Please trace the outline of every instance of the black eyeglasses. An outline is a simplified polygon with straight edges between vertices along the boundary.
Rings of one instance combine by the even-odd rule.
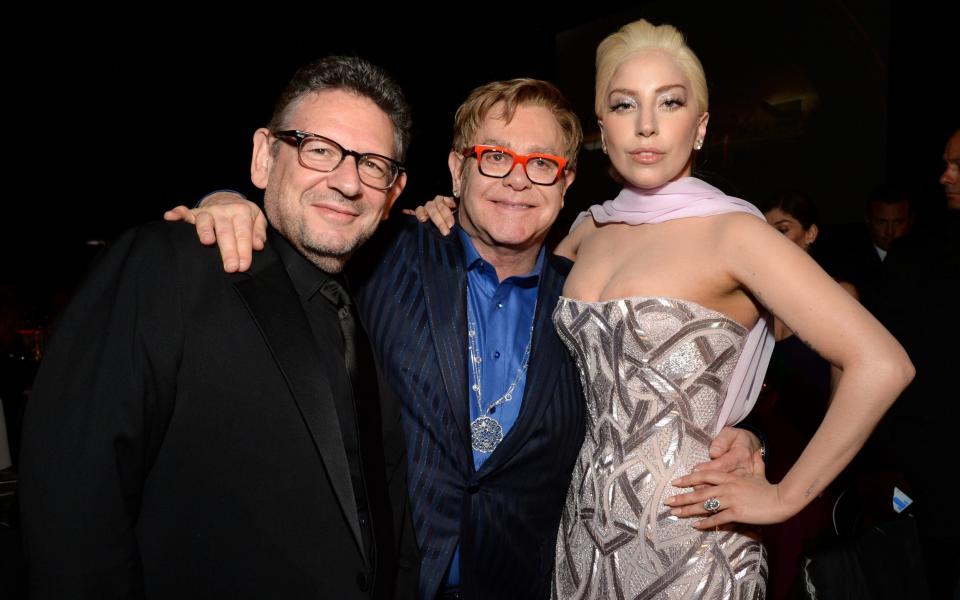
[[[303,167],[321,172],[331,172],[338,168],[348,155],[355,158],[358,175],[361,182],[374,189],[385,190],[391,188],[405,168],[401,163],[388,157],[373,153],[361,153],[347,149],[333,140],[313,133],[296,130],[272,132],[274,137],[296,147],[298,151],[299,162]]]

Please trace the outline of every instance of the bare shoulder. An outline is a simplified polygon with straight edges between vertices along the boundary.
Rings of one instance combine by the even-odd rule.
[[[702,233],[712,251],[713,260],[742,285],[747,284],[748,274],[754,274],[763,269],[777,265],[784,269],[787,261],[796,261],[801,260],[799,256],[807,254],[764,220],[752,214],[739,212],[719,215],[704,220],[706,228]]]
[[[573,236],[582,241],[598,230],[598,225],[591,214],[588,213],[586,217],[581,220],[579,224],[569,232],[568,237]]]
[[[580,223],[567,234],[554,250],[555,254],[562,256],[571,260],[575,260],[578,252],[582,244],[598,230],[597,226],[591,215],[586,216]]]
[[[716,242],[723,244],[741,244],[745,242],[765,242],[771,239],[782,238],[783,236],[773,228],[764,220],[753,214],[740,212],[717,215],[705,220],[711,233],[716,236]]]
[[[759,227],[759,228],[770,229],[769,225],[763,218],[751,213],[741,212],[732,212],[716,215],[710,218],[709,221],[715,224],[716,227],[726,230],[751,229]]]

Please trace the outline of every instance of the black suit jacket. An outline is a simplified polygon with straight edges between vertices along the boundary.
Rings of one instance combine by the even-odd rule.
[[[856,288],[860,302],[876,316],[884,274],[884,262],[878,254],[865,227],[850,234],[849,238],[841,242],[834,242],[830,252],[820,261],[824,269],[839,280],[849,282]]]
[[[423,559],[419,595],[423,600],[432,600],[441,586],[456,545],[461,545],[461,582],[466,598],[547,598],[560,517],[573,465],[583,440],[585,414],[578,370],[555,330],[551,318],[571,262],[549,254],[541,278],[530,359],[522,407],[516,424],[479,471],[475,470],[470,446],[466,306],[466,271],[463,246],[456,232],[444,238],[433,227],[408,219],[367,246],[351,272],[365,324],[389,383],[400,397],[408,445],[410,495],[415,528]]]
[[[330,351],[322,340],[315,340],[283,263],[271,248],[257,254],[249,274],[224,274],[216,250],[197,245],[192,226],[155,224],[132,231],[114,243],[61,318],[28,403],[21,463],[21,506],[32,597],[277,598],[377,598],[413,596],[418,562],[405,493],[405,451],[397,401],[384,390],[379,406],[368,397],[357,402],[359,437],[382,431],[383,467],[382,476],[390,498],[368,498],[375,541],[373,557],[364,552],[353,490],[335,408],[321,364]]]

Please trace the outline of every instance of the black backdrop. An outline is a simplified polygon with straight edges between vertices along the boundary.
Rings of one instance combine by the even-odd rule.
[[[414,106],[415,132],[409,158],[410,182],[401,203],[412,204],[449,189],[445,161],[454,109],[472,87],[488,80],[525,75],[555,80],[575,103],[590,141],[597,131],[592,113],[592,58],[597,41],[620,25],[639,16],[680,26],[705,64],[711,91],[711,128],[701,168],[725,189],[753,200],[780,187],[807,189],[817,199],[828,222],[857,221],[864,191],[888,177],[921,186],[927,205],[937,203],[936,181],[944,139],[960,120],[957,15],[948,2],[848,1],[703,3],[678,1],[600,2],[572,8],[546,4],[465,3],[437,10],[399,3],[284,10],[280,4],[257,13],[163,7],[107,10],[88,8],[10,18],[2,41],[6,156],[0,255],[4,337],[14,322],[48,322],[98,247],[86,242],[111,239],[128,226],[158,218],[167,206],[195,202],[204,192],[221,186],[249,190],[248,165],[251,132],[268,118],[274,99],[296,66],[329,52],[358,53],[385,66],[399,79]],[[576,208],[608,197],[617,189],[606,176],[604,158],[588,144],[562,223],[568,222]]]

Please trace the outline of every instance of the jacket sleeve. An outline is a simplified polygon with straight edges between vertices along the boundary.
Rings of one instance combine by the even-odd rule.
[[[397,558],[397,568],[393,599],[398,600],[407,599],[416,597],[419,576],[420,556],[414,532],[407,487],[407,461],[406,440],[402,425],[399,399],[387,383],[378,366],[378,375],[381,403],[381,411],[384,457],[384,464],[386,471],[386,482],[392,510],[393,538],[396,544]]]
[[[181,322],[175,255],[162,226],[149,226],[125,234],[110,247],[60,318],[26,406],[21,456],[20,495],[23,533],[32,598],[127,598],[143,596],[143,583],[135,530],[144,483],[168,422],[175,392],[177,367],[181,354]]]

